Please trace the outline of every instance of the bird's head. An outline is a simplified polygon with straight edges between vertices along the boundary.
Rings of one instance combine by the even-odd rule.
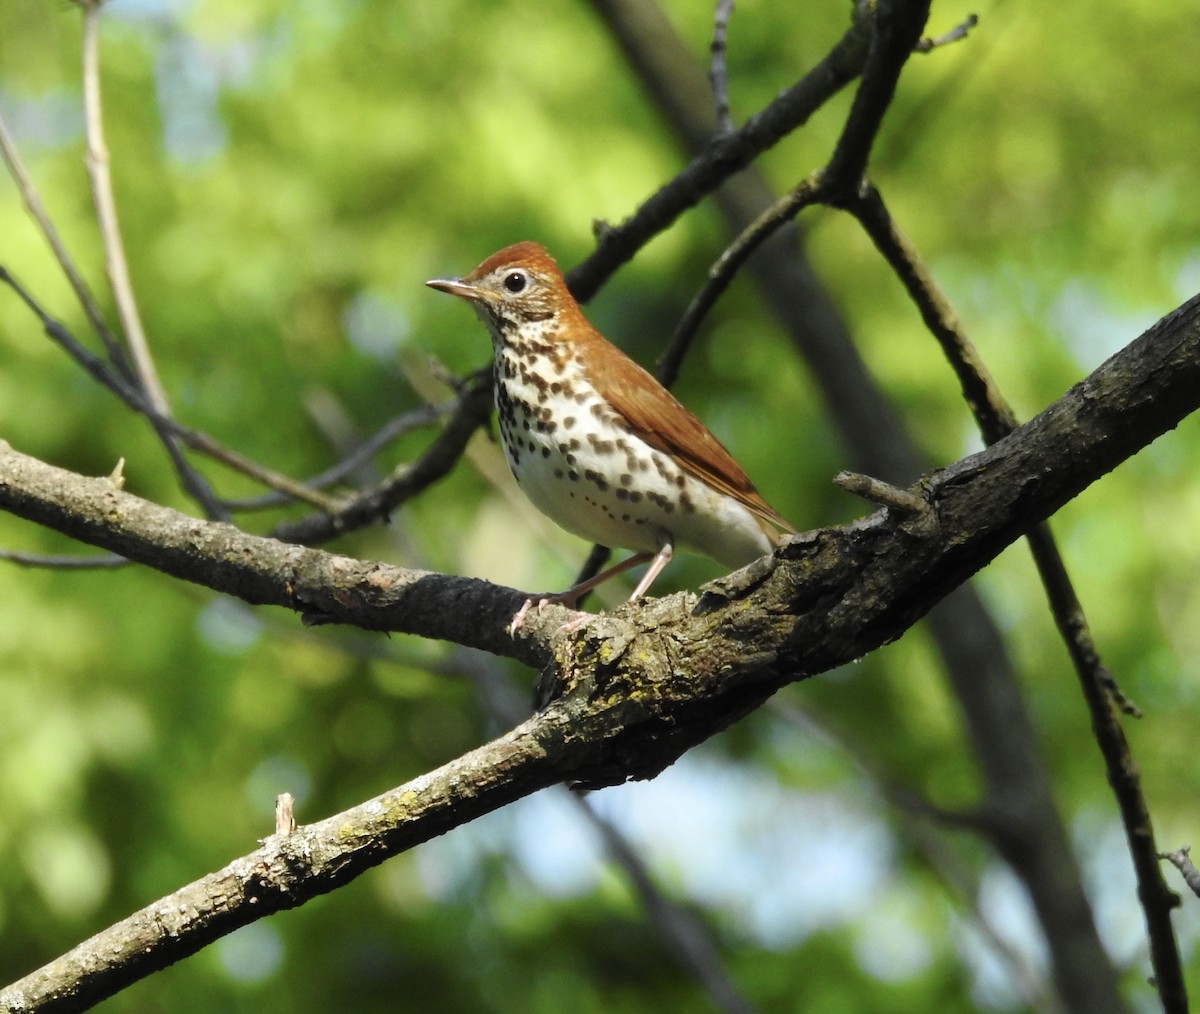
[[[556,322],[564,322],[580,312],[554,259],[540,245],[527,241],[512,245],[490,256],[463,278],[440,278],[429,280],[426,284],[435,289],[455,295],[470,302],[494,336],[502,340],[511,340],[516,332],[527,328],[539,331]]]

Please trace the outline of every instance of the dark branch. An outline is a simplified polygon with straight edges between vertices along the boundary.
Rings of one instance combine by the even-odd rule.
[[[1186,995],[1178,947],[1169,916],[1179,901],[1166,883],[1157,860],[1150,811],[1141,790],[1138,771],[1112,703],[1119,702],[1127,712],[1137,710],[1127,702],[1098,654],[1081,604],[1049,527],[1043,524],[1030,529],[1027,537],[1057,627],[1067,648],[1089,710],[1093,728],[1119,808],[1139,885],[1139,897],[1145,914],[1157,987],[1167,1010],[1186,1010]],[[965,396],[985,440],[992,444],[1016,430],[1015,413],[1000,391],[936,281],[890,215],[878,191],[869,186],[848,206],[904,285],[958,377]]]
[[[901,71],[919,41],[928,17],[930,0],[877,0],[873,35],[862,79],[846,122],[825,173],[825,182],[834,203],[850,200],[857,193],[865,175],[870,154],[884,117],[892,102]]]
[[[572,292],[580,302],[586,302],[619,267],[630,259],[649,239],[666,229],[681,215],[789,133],[806,123],[809,118],[861,72],[867,51],[871,23],[864,3],[855,3],[852,26],[819,64],[734,133],[717,138],[669,183],[649,198],[622,224],[602,228],[596,251],[566,276]],[[629,26],[642,0],[592,0],[593,7],[614,26]],[[620,9],[620,17],[609,15],[612,8]]]

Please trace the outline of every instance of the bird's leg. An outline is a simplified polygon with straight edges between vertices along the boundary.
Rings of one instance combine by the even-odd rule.
[[[650,587],[653,582],[671,560],[673,555],[673,544],[668,540],[654,557],[650,565],[630,597],[629,601],[634,601],[640,598]],[[640,554],[644,559],[650,554]]]
[[[668,541],[652,559],[649,553],[639,554],[591,580],[596,583],[628,567],[651,558],[650,564],[628,601],[632,602],[640,598],[649,588],[656,578],[670,561],[673,554],[673,545]],[[575,629],[588,619],[590,614],[581,612],[575,617],[559,628],[559,632],[569,632]]]
[[[654,560],[630,600],[640,597],[670,559],[671,548],[669,543],[659,554],[639,553],[610,567],[562,592],[530,597],[515,615],[509,629],[514,633],[521,629],[526,615],[531,608],[540,609],[549,604],[561,604],[573,610],[581,597],[600,584],[632,567],[649,560]],[[559,630],[573,630],[591,614],[580,612]],[[663,552],[668,555],[662,560]]]

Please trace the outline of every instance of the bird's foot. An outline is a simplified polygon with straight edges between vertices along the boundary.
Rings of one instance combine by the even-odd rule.
[[[569,621],[558,628],[558,633],[569,632],[577,628],[590,617],[590,613],[574,610],[579,594],[572,589],[565,592],[529,597],[514,616],[510,624],[510,631],[513,635],[522,628],[526,617],[531,609],[539,611],[547,605],[557,604],[564,605],[575,613]]]

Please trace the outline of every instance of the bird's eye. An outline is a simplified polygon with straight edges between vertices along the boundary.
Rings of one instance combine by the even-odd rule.
[[[511,294],[518,294],[524,291],[527,287],[529,283],[529,277],[525,271],[518,269],[513,269],[505,274],[502,283],[505,289]]]

